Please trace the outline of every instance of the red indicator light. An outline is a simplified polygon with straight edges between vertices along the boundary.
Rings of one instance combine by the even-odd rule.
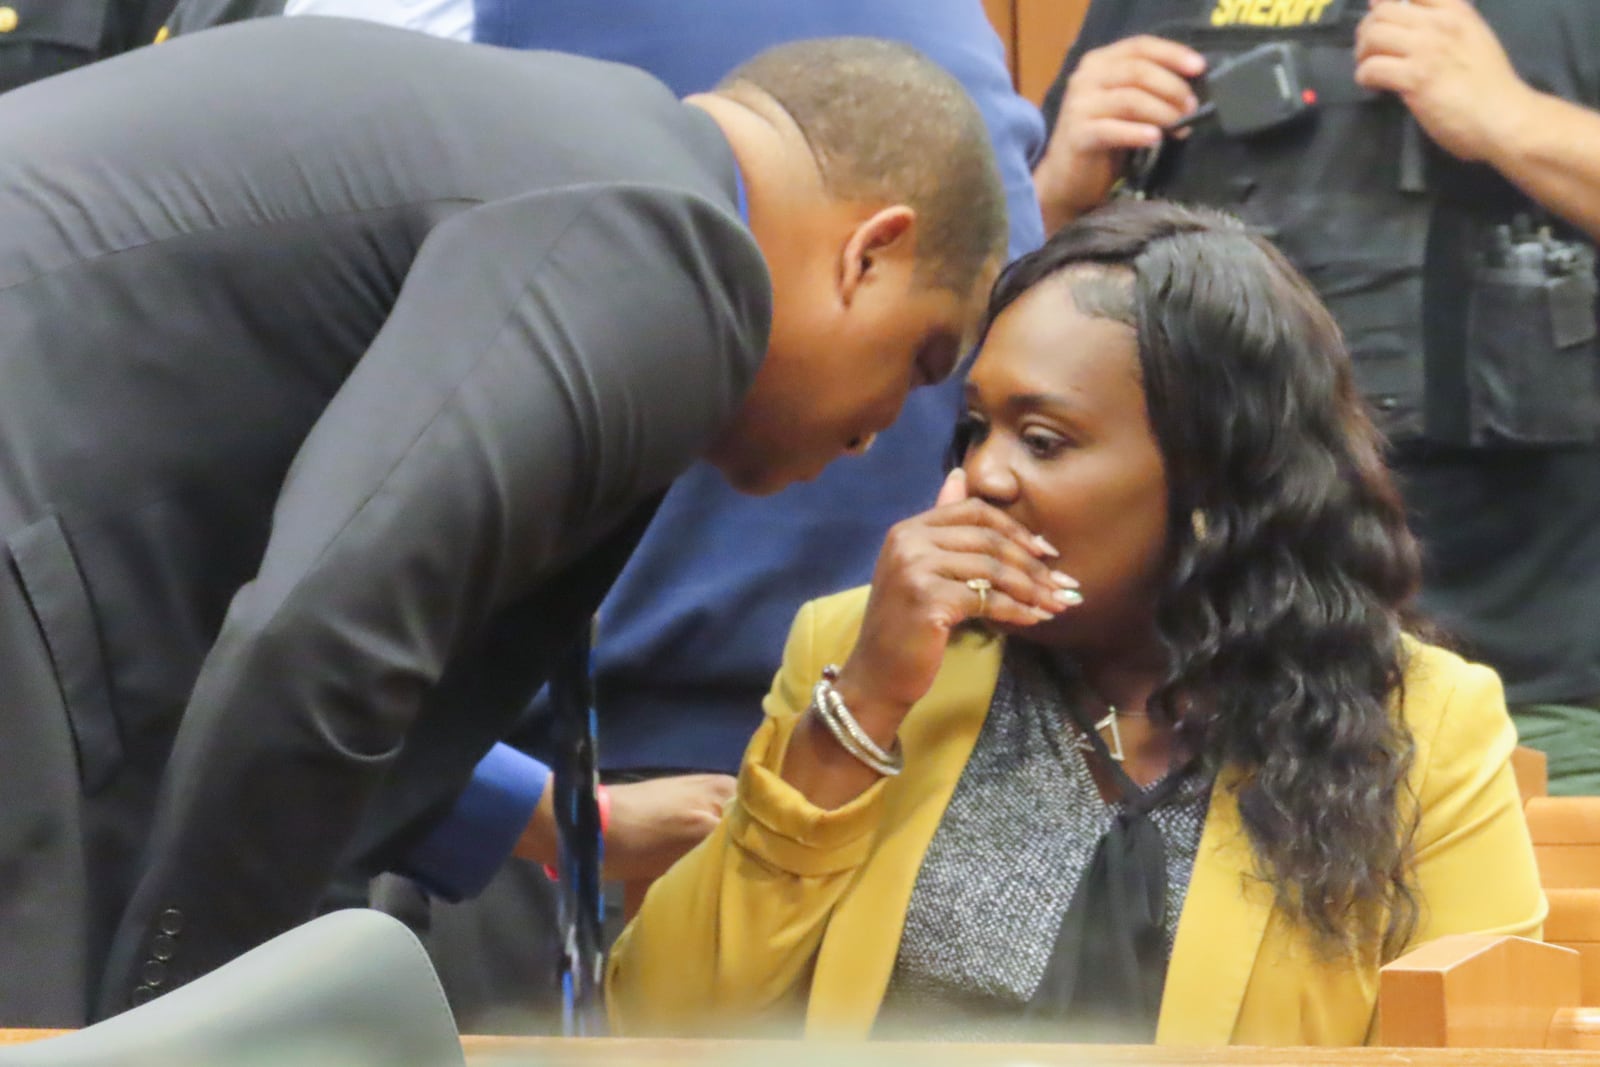
[[[1308,106],[1312,106],[1316,104],[1317,100],[1317,95],[1314,89],[1307,88],[1302,92],[1301,96],[1304,103]]]

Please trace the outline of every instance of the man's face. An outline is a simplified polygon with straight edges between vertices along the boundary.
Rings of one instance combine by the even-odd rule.
[[[895,420],[911,388],[944,380],[953,372],[971,340],[993,272],[985,271],[972,293],[961,294],[921,284],[913,278],[912,264],[882,256],[844,300],[826,272],[815,272],[784,285],[775,277],[773,330],[766,360],[734,422],[710,457],[739,491],[761,496],[817,476],[833,459],[860,452]]]

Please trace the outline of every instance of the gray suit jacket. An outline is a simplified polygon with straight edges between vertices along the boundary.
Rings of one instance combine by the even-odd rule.
[[[713,121],[634,70],[563,56],[479,48],[361,23],[312,18],[240,24],[146,49],[0,98],[0,870],[0,1020],[11,1025],[79,1023],[124,905],[101,1004],[112,1011],[192,978],[311,915],[335,871],[350,861],[380,868],[447,800],[544,679],[551,654],[594,609],[670,480],[701,454],[747,390],[766,348],[771,291],[761,254],[737,217],[734,157]]]

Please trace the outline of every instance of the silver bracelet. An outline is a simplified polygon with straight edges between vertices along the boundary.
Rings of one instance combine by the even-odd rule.
[[[881,747],[868,735],[849,711],[833,683],[833,679],[825,674],[822,684],[821,695],[832,717],[842,725],[851,737],[857,747],[880,763],[891,764],[895,762],[895,757]]]
[[[814,687],[811,707],[843,749],[854,758],[881,776],[892,777],[900,774],[904,766],[903,755],[897,738],[891,751],[887,752],[870,737],[850,713],[831,681],[838,669],[830,666]]]

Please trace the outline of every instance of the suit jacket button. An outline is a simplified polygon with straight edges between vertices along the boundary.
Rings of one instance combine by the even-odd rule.
[[[143,983],[154,990],[158,988],[164,983],[166,967],[160,960],[151,959],[145,962],[140,973]]]
[[[20,21],[18,13],[12,6],[0,6],[0,33],[10,33],[16,29]]]
[[[171,959],[175,952],[175,939],[170,935],[162,933],[155,936],[152,941],[151,950],[152,958],[159,961],[166,961]]]
[[[181,932],[184,924],[184,917],[181,911],[175,908],[168,908],[161,913],[158,920],[158,929],[163,933],[170,935],[176,935]]]
[[[141,985],[133,989],[130,999],[133,1006],[140,1006],[154,998],[157,994],[157,990],[153,986]]]

